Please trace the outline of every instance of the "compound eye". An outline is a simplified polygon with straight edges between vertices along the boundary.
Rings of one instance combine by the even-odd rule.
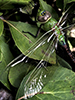
[[[38,21],[41,22],[45,22],[49,19],[51,18],[51,14],[47,11],[45,11],[45,10],[41,12],[40,15],[39,17],[38,15]]]
[[[46,12],[45,9],[41,14],[43,17],[46,13]]]

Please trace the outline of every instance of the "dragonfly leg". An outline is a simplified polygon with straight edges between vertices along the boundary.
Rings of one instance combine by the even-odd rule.
[[[27,63],[29,61],[29,57],[26,57],[26,59],[24,59],[24,63]]]
[[[40,32],[42,24],[41,24],[37,31],[36,35],[35,35],[30,32],[21,31],[24,33],[27,33],[34,37],[34,38],[38,38],[37,37]]]
[[[47,66],[51,66],[51,64],[45,61],[42,61],[42,62],[38,64],[37,68],[41,68],[41,67],[45,68],[46,71],[48,71],[47,68]]]
[[[47,64],[47,62],[46,61],[42,61],[39,65],[38,67],[42,67],[46,68]]]

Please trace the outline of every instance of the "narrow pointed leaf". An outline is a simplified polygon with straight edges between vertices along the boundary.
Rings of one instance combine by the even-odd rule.
[[[0,18],[0,37],[2,35],[4,27],[3,22]]]

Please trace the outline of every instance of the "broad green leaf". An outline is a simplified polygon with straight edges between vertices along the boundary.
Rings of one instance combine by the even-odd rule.
[[[6,72],[5,68],[6,66],[12,59],[13,58],[8,46],[5,42],[4,37],[2,35],[0,38],[0,59],[1,57],[0,62],[0,81],[8,88],[10,88],[8,81],[8,76],[7,78],[8,73],[8,69]]]
[[[17,4],[17,6],[18,8],[20,4],[22,6],[26,4],[27,4],[32,0],[2,0],[4,1],[0,0],[0,9],[4,10],[8,9],[6,10],[10,9],[8,10],[15,8]]]
[[[33,69],[34,66],[33,66],[32,62],[26,62],[28,63],[23,62],[20,64],[16,65],[16,66],[11,68],[9,72],[9,80],[12,86],[17,87],[18,88],[23,78],[29,71]]]
[[[75,76],[74,72],[71,71],[71,70],[64,68],[59,65],[60,66],[51,66],[47,67],[48,71],[46,70],[43,69],[45,68],[42,68],[41,73],[43,72],[42,79],[40,80],[41,82],[44,86],[42,90],[40,91],[43,93],[45,94],[38,94],[29,99],[30,100],[37,100],[35,99],[40,100],[40,99],[43,100],[72,100],[70,99],[74,98],[75,82]],[[30,77],[30,74],[26,76],[23,80],[21,84],[19,89],[18,90],[16,97],[16,100],[20,98],[24,98],[25,93],[24,88],[25,90],[26,79],[27,81],[28,77]],[[44,79],[43,76],[46,75],[46,76]],[[37,91],[34,87],[34,92],[35,90]],[[35,77],[37,78],[40,76]],[[32,93],[31,91],[30,96]],[[33,81],[35,79],[34,77]],[[34,86],[35,87],[38,85]],[[40,86],[39,84],[39,86],[38,89]],[[28,82],[27,84],[29,84]]]
[[[22,31],[28,32],[29,31],[29,32],[34,30],[35,33],[37,31],[37,27],[35,27],[35,25],[33,29],[32,28],[34,26],[32,26],[26,23],[18,22],[9,22],[15,27],[9,26],[11,33],[16,45],[20,50],[23,54],[24,54],[27,49],[32,45],[35,40],[31,35],[30,38],[28,33],[24,34],[23,35]],[[31,29],[33,30],[30,30],[28,29]],[[17,31],[17,29],[18,29],[18,30]],[[31,39],[31,37],[32,37],[32,38]],[[34,41],[33,42],[33,40],[34,40]]]
[[[31,71],[34,66],[35,69],[34,63],[36,62],[32,63],[32,61],[30,62],[26,62],[28,63],[23,62],[20,64],[16,65],[16,66],[11,68],[9,72],[9,80],[11,84],[15,87],[17,87],[21,84],[20,83],[25,75],[28,73],[29,73],[30,69]],[[71,67],[68,63],[58,56],[57,55],[57,60],[60,64],[61,66],[71,69]],[[21,69],[21,70],[20,71],[20,69]],[[16,72],[15,73],[15,71],[16,71]]]
[[[9,22],[15,27],[10,26],[10,29],[11,33],[16,45],[22,53],[26,55],[27,53],[28,55],[28,52],[34,49],[35,47],[36,49],[36,45],[35,44],[34,48],[29,49],[43,34],[44,33],[40,33],[37,38],[35,38],[29,34],[28,33],[24,33],[23,35],[22,31],[29,32],[33,33],[31,34],[36,34],[36,33],[38,29],[37,27],[26,23],[18,22]],[[31,56],[30,54],[29,57],[37,60],[41,60],[43,56],[47,50],[50,44],[51,43],[45,43],[45,44],[41,46],[36,50],[34,52]],[[49,62],[53,64],[57,63],[56,62],[56,56],[55,51],[53,54],[52,52],[51,59],[49,59]],[[51,52],[49,51],[46,55],[44,59],[46,62],[47,60],[48,54]],[[40,42],[42,41],[38,42],[38,45]]]
[[[47,76],[47,78],[42,79],[42,81],[43,83],[41,83],[45,85],[47,83],[48,80],[48,77],[50,79],[50,76],[52,76],[52,75],[57,68],[57,66],[49,66],[49,67],[47,67],[48,70],[46,70],[45,68],[42,67],[38,69],[37,69],[35,71],[33,70],[33,71],[31,71],[28,75],[25,76],[23,79],[20,85],[19,89],[19,88],[16,96],[16,100],[21,97],[24,96],[25,93],[24,92],[25,85],[29,77],[32,77],[30,78],[30,81],[33,80],[33,85],[35,80],[38,79],[39,77],[44,77],[45,74]],[[40,83],[36,84],[37,87],[39,88],[37,85]],[[29,82],[27,83],[28,86]],[[42,76],[40,76],[42,74]],[[20,91],[22,92],[20,93]],[[31,75],[33,75],[31,76]],[[37,80],[37,81],[39,81]],[[53,70],[52,70],[53,69]],[[32,73],[33,73],[33,74]],[[36,83],[36,82],[35,82]],[[35,87],[35,86],[34,86]],[[36,91],[37,91],[37,90]]]

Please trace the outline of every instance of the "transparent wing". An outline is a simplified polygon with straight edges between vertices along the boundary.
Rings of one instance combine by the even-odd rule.
[[[47,50],[43,56],[41,60],[37,65],[38,66],[35,66],[34,70],[31,72],[24,85],[24,97],[22,97],[18,100],[21,100],[21,98],[25,98],[25,99],[29,98],[33,96],[43,88],[43,87],[46,83],[47,82],[46,79],[49,75],[49,72],[47,75],[47,69],[46,65],[47,63],[43,61],[48,61],[50,59],[51,55],[53,52],[55,47],[55,43],[57,43],[56,38],[54,35],[54,32],[52,35],[48,34],[50,35],[46,34],[48,35],[44,37],[46,38],[41,38],[44,40],[38,40],[40,41],[35,43],[39,45],[35,45],[35,47],[33,44],[34,48],[33,49],[29,48],[33,51],[31,52],[31,51],[28,53],[27,54],[25,57],[29,54],[30,56],[34,53],[33,52],[35,52],[35,50],[36,50],[43,45],[45,46],[45,44],[48,44],[48,46]],[[50,43],[51,38],[52,40]],[[45,55],[48,54],[48,56]],[[11,65],[14,66],[16,65]],[[21,61],[23,61],[22,59]],[[46,66],[46,70],[45,68]]]
[[[45,44],[48,44],[47,50],[43,56],[42,60],[41,60],[35,68],[31,73],[26,82],[24,86],[24,97],[25,99],[29,98],[33,96],[41,90],[46,83],[46,78],[50,75],[44,73],[48,71],[46,70],[47,68],[45,70],[46,64],[46,63],[42,61],[48,61],[49,60],[52,53],[53,53],[54,47],[55,44],[53,44],[57,41],[55,41],[55,37],[54,34],[50,35],[52,36],[49,35],[47,36],[42,40],[37,43],[35,43],[39,45],[35,45],[34,48],[30,49],[32,48],[29,49],[32,50],[28,53],[27,54],[27,55],[22,58],[24,59],[22,59],[16,63],[13,64],[12,67],[16,65],[14,64],[17,64],[21,62],[25,59],[26,56],[30,56],[34,53],[32,52],[36,52],[34,51],[37,50],[40,46],[44,45],[45,47]],[[52,38],[51,44],[50,42],[51,38]],[[48,55],[48,56],[45,55],[49,54]],[[21,56],[22,55],[18,56],[21,57]],[[54,35],[54,38],[51,37],[53,37]],[[41,67],[42,66],[44,67]]]
[[[6,67],[7,69],[11,64],[11,67],[15,66],[16,64],[20,63],[25,60],[25,59],[27,56],[30,57],[31,57],[31,56],[33,53],[34,52],[40,47],[44,44],[45,44],[45,42],[48,38],[50,36],[50,32],[52,32],[54,30],[52,29],[50,30],[41,36],[29,49],[25,51],[25,55],[22,54],[20,55],[8,64]],[[21,59],[21,60],[20,61],[20,59]],[[17,63],[17,61],[18,61],[18,62]],[[16,63],[15,64],[15,62],[16,62]]]
[[[41,90],[44,85],[44,82],[46,85],[45,80],[43,83],[43,79],[46,78],[46,74],[45,76],[44,71],[48,71],[44,68],[48,65],[47,64],[45,61],[47,61],[48,62],[50,58],[52,53],[53,53],[55,45],[54,43],[56,42],[55,39],[54,33],[50,35],[50,32],[54,30],[55,29],[52,29],[50,30],[43,35],[41,36],[43,37],[41,37],[34,43],[32,47],[29,48],[25,53],[26,55],[25,56],[22,54],[14,60],[8,64],[6,68],[8,68],[11,64],[11,68],[12,67],[18,64],[19,63],[23,62],[24,60],[27,61],[25,60],[27,56],[30,57],[32,56],[35,51],[41,47],[42,49],[42,46],[46,46],[47,48],[46,49],[46,53],[45,51],[40,62],[36,65],[34,69],[31,73],[26,82],[24,86],[25,87],[24,90],[25,100],[27,97],[31,97]],[[14,63],[14,61],[18,60],[20,58],[22,59]]]
[[[67,20],[69,20],[71,13],[72,13],[75,12],[74,8],[75,4],[72,4],[64,13],[60,18],[57,24],[58,25],[61,27],[64,25]],[[73,12],[72,11],[73,9]]]
[[[46,71],[48,71],[46,67],[47,66],[47,62],[44,61],[44,60],[46,56],[45,54],[44,54],[41,61],[40,61],[31,73],[26,82],[24,86],[24,97],[25,99],[29,98],[33,96],[41,90],[46,83],[47,82],[46,79],[47,78],[49,74],[46,74]],[[56,42],[55,39],[57,37],[54,36],[52,41],[51,42],[50,44],[48,41],[45,42],[49,44],[49,46],[46,52],[46,53],[50,53],[49,54],[46,60],[49,60],[51,55],[52,54],[54,49],[55,49],[55,47],[54,43]]]

